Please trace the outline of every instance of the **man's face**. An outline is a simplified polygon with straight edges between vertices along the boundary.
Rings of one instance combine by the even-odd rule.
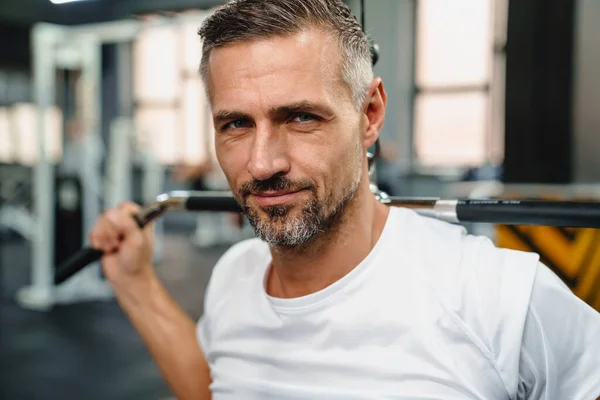
[[[318,235],[327,232],[339,221],[344,207],[352,198],[366,169],[366,159],[360,132],[361,114],[353,105],[351,91],[342,80],[337,43],[327,34],[315,28],[289,37],[269,39],[233,45],[213,50],[209,66],[209,89],[216,133],[216,155],[236,198],[243,207],[258,236],[270,244],[285,247],[293,247],[305,244]]]

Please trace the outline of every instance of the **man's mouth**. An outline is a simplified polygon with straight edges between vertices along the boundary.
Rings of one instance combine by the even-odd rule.
[[[303,189],[292,191],[287,190],[285,191],[271,191],[255,192],[250,195],[255,198],[256,202],[262,207],[266,207],[273,206],[282,205],[287,203],[296,197]]]

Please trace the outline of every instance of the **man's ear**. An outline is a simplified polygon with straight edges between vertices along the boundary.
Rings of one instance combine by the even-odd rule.
[[[364,148],[369,148],[375,143],[384,124],[387,100],[387,95],[384,88],[383,83],[381,78],[375,77],[369,88],[367,99],[363,108],[363,120],[366,124],[366,128],[362,139]]]

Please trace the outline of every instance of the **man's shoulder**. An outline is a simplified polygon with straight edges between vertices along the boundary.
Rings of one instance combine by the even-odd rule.
[[[470,234],[465,227],[420,215],[410,210],[401,230],[407,231],[403,237],[409,242],[406,248],[411,249],[420,260],[420,266],[439,276],[449,275],[455,278],[465,277],[482,270],[493,271],[497,273],[516,273],[522,274],[527,270],[535,270],[539,260],[539,254],[498,247],[491,239],[485,236]]]
[[[489,237],[470,234],[463,227],[424,217],[416,217],[420,219],[413,224],[417,233],[414,240],[419,242],[412,246],[422,252],[417,256],[421,261],[418,266],[436,288],[438,293],[442,294],[446,303],[459,309],[469,297],[476,302],[480,301],[496,303],[504,302],[510,307],[516,306],[513,302],[519,302],[526,307],[539,263],[539,254],[498,247]]]
[[[514,393],[522,335],[537,272],[541,265],[538,254],[497,247],[489,237],[469,234],[465,228],[425,217],[413,216],[408,224],[415,234],[411,248],[419,250],[415,256],[419,261],[412,270],[419,274],[440,306],[451,319],[482,352],[496,368],[510,393]]]

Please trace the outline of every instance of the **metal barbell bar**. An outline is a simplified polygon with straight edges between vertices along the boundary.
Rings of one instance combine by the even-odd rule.
[[[510,225],[531,225],[585,228],[600,228],[600,202],[535,200],[451,200],[436,198],[394,197],[380,191],[372,184],[371,189],[377,200],[386,205],[409,208],[421,215],[452,223],[484,223]],[[194,211],[239,212],[243,211],[230,191],[172,191],[158,196],[155,202],[144,207],[133,217],[140,228],[169,211]],[[55,285],[65,281],[89,264],[100,259],[104,252],[85,247],[58,267],[55,274]]]

